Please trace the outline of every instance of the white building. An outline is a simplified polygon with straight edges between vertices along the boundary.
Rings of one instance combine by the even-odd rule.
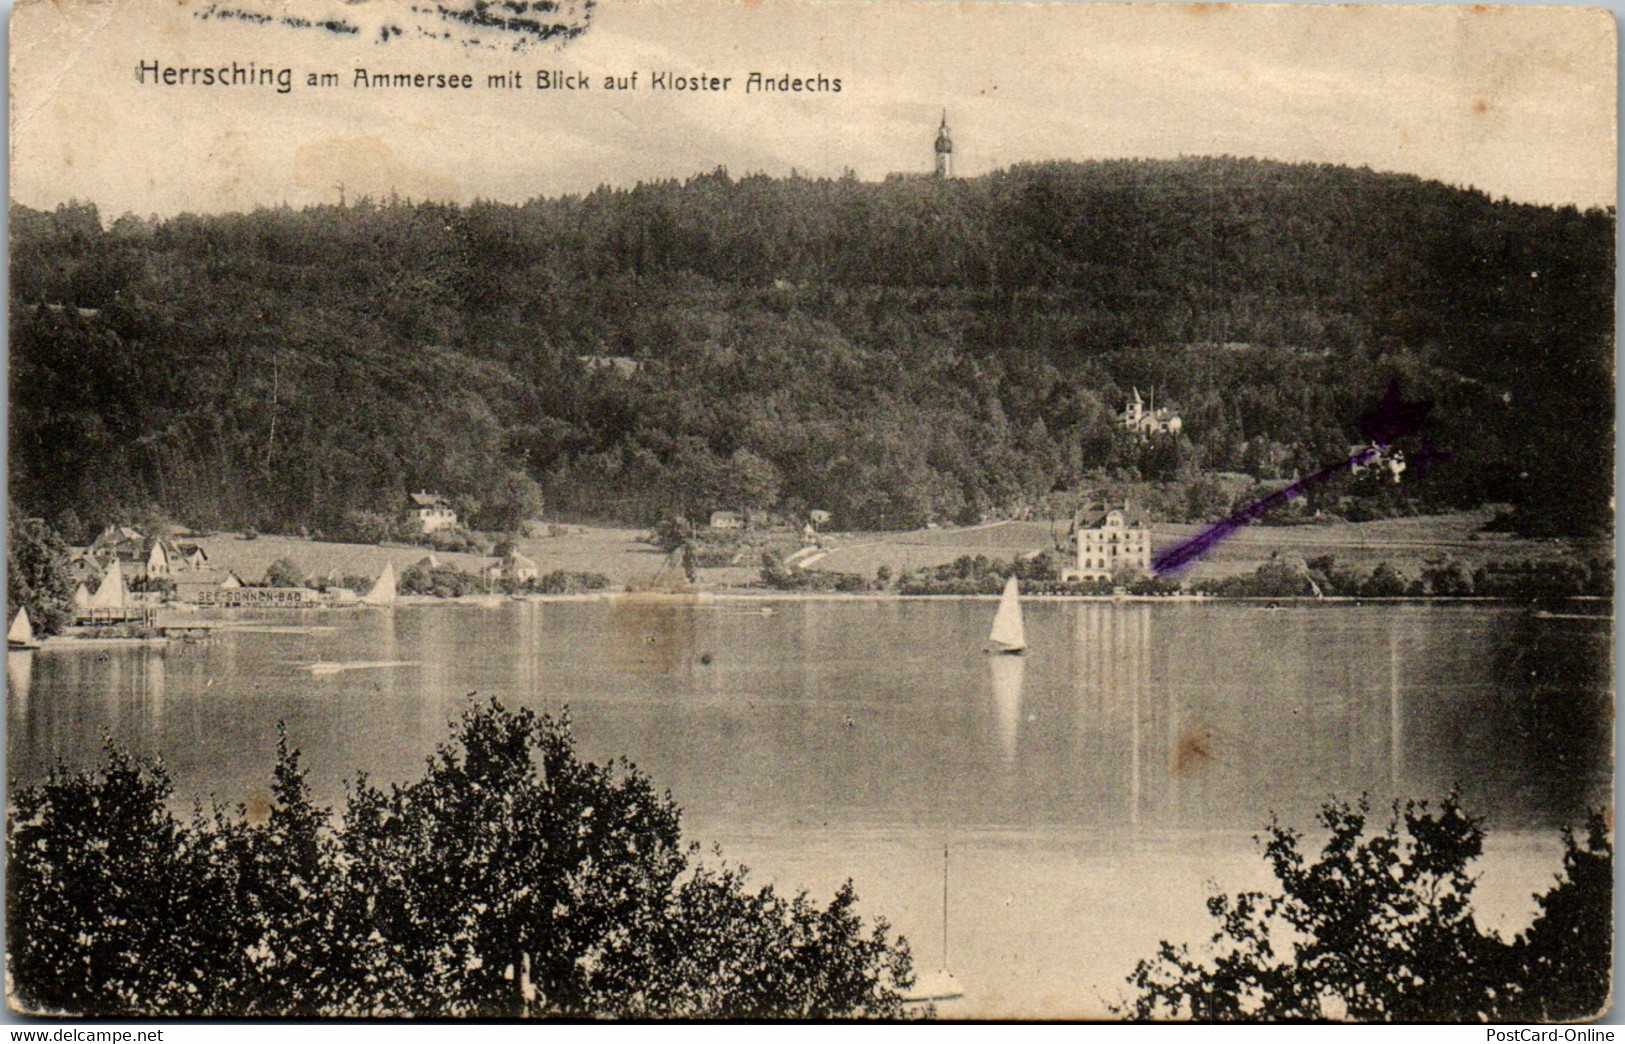
[[[1182,419],[1166,408],[1148,409],[1136,387],[1133,391],[1133,397],[1126,405],[1120,419],[1126,429],[1147,437],[1154,434],[1179,434],[1182,429]]]
[[[536,562],[516,550],[512,550],[498,560],[488,570],[494,579],[509,581],[520,584],[537,580],[539,572]]]
[[[447,499],[439,495],[420,491],[411,495],[412,511],[422,533],[427,534],[437,530],[456,527],[458,520],[457,516]]]
[[[1063,579],[1092,580],[1111,580],[1125,569],[1149,574],[1151,566],[1151,545],[1150,532],[1139,515],[1126,507],[1118,508],[1091,507],[1081,512],[1075,521],[1076,569],[1067,573]]]

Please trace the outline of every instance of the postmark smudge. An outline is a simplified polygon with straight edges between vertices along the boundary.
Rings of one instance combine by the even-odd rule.
[[[433,3],[388,4],[357,0],[347,0],[319,16],[288,15],[269,0],[231,0],[209,4],[194,15],[201,20],[236,20],[256,25],[321,30],[337,35],[369,37],[381,45],[400,38],[433,39],[472,48],[519,51],[544,44],[563,45],[588,31],[596,5],[595,0],[439,0]]]

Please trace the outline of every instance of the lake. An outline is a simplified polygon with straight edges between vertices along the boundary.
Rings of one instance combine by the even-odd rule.
[[[624,595],[600,600],[213,615],[232,625],[204,643],[156,649],[91,647],[8,654],[8,770],[16,783],[39,782],[53,763],[95,765],[105,738],[164,759],[185,805],[210,794],[235,804],[266,794],[280,720],[305,754],[317,798],[337,803],[357,769],[380,781],[413,780],[471,693],[554,712],[567,704],[583,754],[597,761],[624,754],[671,792],[684,811],[685,834],[788,892],[806,889],[823,902],[851,876],[866,914],[884,916],[911,940],[919,970],[952,969],[967,995],[941,1007],[951,1017],[1103,1015],[1138,957],[1151,955],[1159,938],[1196,942],[1209,932],[1205,896],[1271,884],[1253,837],[1273,813],[1315,839],[1313,815],[1326,798],[1442,797],[1455,785],[1490,830],[1477,898],[1482,920],[1509,934],[1524,927],[1561,861],[1559,828],[1610,802],[1612,781],[1611,625],[1608,620],[1536,617],[1516,609],[1478,605],[1322,605],[1271,610],[1241,604],[1030,602],[1026,657],[984,656],[992,600],[700,600]]]

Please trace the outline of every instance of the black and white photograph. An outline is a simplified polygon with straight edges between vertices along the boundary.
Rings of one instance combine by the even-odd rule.
[[[362,1020],[1589,1023],[1613,1007],[1616,25],[1609,9],[1577,7],[707,0],[17,0],[10,24],[5,984],[11,1020]]]

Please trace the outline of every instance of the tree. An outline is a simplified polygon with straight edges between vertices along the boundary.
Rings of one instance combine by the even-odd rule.
[[[164,806],[172,787],[160,764],[144,764],[109,746],[102,770],[71,775],[54,773],[44,786],[19,791],[8,825],[8,950],[17,999],[30,1010],[91,1015],[182,1013],[188,1010],[191,958],[183,934],[173,934],[186,922],[185,886],[188,876],[186,834]],[[207,973],[207,965],[200,961],[195,973]]]
[[[601,767],[578,758],[567,720],[490,703],[467,708],[418,781],[385,791],[358,777],[339,822],[311,800],[299,752],[280,738],[268,805],[198,813],[184,825],[166,810],[172,787],[160,764],[139,762],[110,747],[101,772],[54,776],[17,794],[8,828],[9,943],[13,994],[29,1010],[79,1014],[696,1017],[896,1017],[912,977],[908,946],[881,921],[865,926],[849,881],[827,906],[750,887],[745,869],[701,866],[682,845],[677,806],[625,760]]]
[[[1400,597],[1409,593],[1409,583],[1404,575],[1386,562],[1379,562],[1370,577],[1360,585],[1358,593],[1363,597]]]
[[[42,635],[55,634],[72,621],[74,589],[67,548],[55,530],[42,520],[35,518],[19,518],[14,509],[8,517],[7,575],[8,592],[7,605],[7,625],[19,609],[26,609],[36,633]]]
[[[1534,1018],[1578,1018],[1597,1014],[1606,1001],[1611,975],[1611,852],[1598,817],[1593,816],[1585,849],[1565,830],[1565,875],[1538,903],[1544,911],[1524,936],[1510,943],[1477,928],[1470,902],[1476,881],[1466,868],[1482,851],[1482,822],[1466,814],[1453,793],[1433,813],[1425,802],[1396,803],[1386,826],[1367,835],[1369,805],[1329,802],[1317,819],[1330,834],[1314,862],[1300,850],[1301,835],[1273,820],[1261,841],[1281,892],[1211,896],[1207,908],[1219,923],[1206,958],[1164,940],[1155,957],[1138,962],[1128,982],[1140,992],[1121,1012],[1136,1018],[1192,1018],[1200,1020],[1513,1021]]]
[[[541,517],[544,506],[544,498],[540,485],[526,473],[516,470],[506,470],[485,490],[482,513],[477,517],[481,527],[489,530],[519,531],[527,521]]]
[[[1203,476],[1190,484],[1186,492],[1185,512],[1187,521],[1206,522],[1217,521],[1227,513],[1228,501],[1223,486],[1215,479],[1209,476]]]
[[[358,784],[342,833],[355,862],[351,883],[369,897],[376,926],[404,973],[392,985],[389,1008],[408,1013],[511,1017],[535,1009],[584,1014],[601,1010],[611,982],[641,978],[639,926],[658,920],[661,904],[683,866],[676,808],[639,773],[589,765],[576,758],[566,722],[521,711],[509,714],[494,704],[463,714],[455,741],[439,748],[421,782],[387,792]],[[528,967],[535,995],[524,996],[520,972]]]
[[[305,579],[305,572],[290,557],[282,557],[275,560],[268,566],[263,579],[264,586],[271,587],[286,588],[303,586]]]
[[[1583,847],[1572,830],[1565,829],[1563,871],[1551,891],[1535,898],[1542,912],[1517,944],[1516,961],[1522,973],[1521,988],[1513,1006],[1515,1018],[1528,1021],[1577,1021],[1597,1015],[1605,1009],[1612,989],[1613,891],[1612,849],[1603,815],[1595,812],[1588,817]]]
[[[1431,594],[1442,597],[1463,597],[1472,595],[1474,590],[1473,572],[1465,563],[1454,560],[1447,563],[1424,568],[1422,572],[1423,578]]]

